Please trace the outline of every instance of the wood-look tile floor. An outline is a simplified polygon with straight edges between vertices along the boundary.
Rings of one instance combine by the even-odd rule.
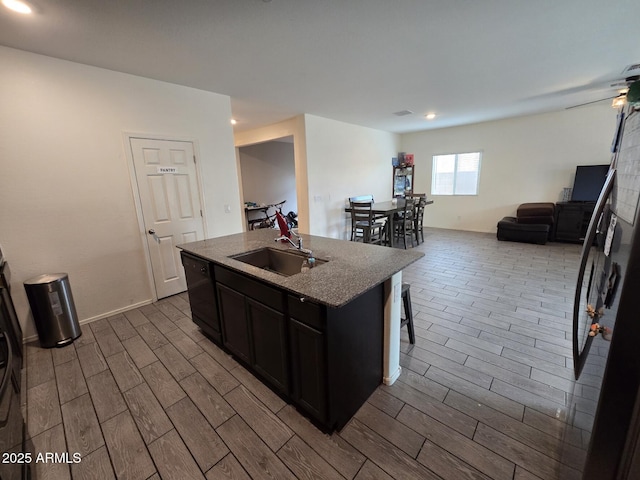
[[[560,462],[561,417],[571,388],[571,346],[569,331],[579,246],[553,243],[543,246],[496,241],[494,235],[431,229],[425,229],[424,258],[404,271],[404,280],[410,283],[417,342],[411,346],[405,329],[401,338],[401,376],[392,387],[381,385],[343,430],[330,436],[322,433],[210,341],[192,324],[186,293],[141,308],[82,326],[83,335],[72,345],[59,349],[27,348],[27,425],[34,452],[79,452],[81,463],[33,464],[36,478],[57,479],[225,479],[289,479],[449,479],[546,480],[575,478],[581,460],[580,435],[569,467]]]

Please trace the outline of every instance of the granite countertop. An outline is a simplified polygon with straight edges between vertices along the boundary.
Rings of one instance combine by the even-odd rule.
[[[275,242],[274,239],[279,236],[279,231],[274,229],[260,229],[252,231],[178,245],[178,248],[234,270],[248,275],[295,294],[331,307],[342,307],[361,294],[386,280],[423,256],[423,253],[415,250],[402,250],[374,245],[302,234],[304,248],[312,250],[314,257],[328,262],[307,271],[287,277],[227,257],[267,247],[283,250],[296,250],[287,243]]]

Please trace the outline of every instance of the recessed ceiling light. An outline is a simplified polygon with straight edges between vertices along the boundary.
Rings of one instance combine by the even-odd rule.
[[[425,118],[428,120],[433,120],[436,116],[436,114],[434,113],[429,113],[425,115]]]
[[[16,12],[23,14],[28,14],[32,13],[32,8],[25,2],[18,0],[2,0],[2,4],[6,7]]]
[[[230,122],[232,125],[236,125],[237,123],[238,122],[234,119],[231,119]]]

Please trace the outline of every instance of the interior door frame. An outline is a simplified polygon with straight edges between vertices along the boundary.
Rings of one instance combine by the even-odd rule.
[[[206,219],[207,218],[203,192],[202,173],[201,174],[199,144],[196,138],[192,137],[176,135],[140,133],[132,132],[123,132],[123,146],[127,160],[131,187],[134,201],[139,230],[139,234],[145,256],[145,262],[147,270],[148,285],[151,296],[151,301],[155,302],[159,299],[156,291],[150,252],[147,240],[147,232],[145,226],[137,179],[133,154],[131,147],[131,139],[141,139],[175,141],[188,142],[192,143],[194,154],[196,158],[195,167],[198,190],[198,196],[202,213],[203,230],[206,238],[208,230]]]
[[[297,204],[298,210],[298,232],[311,235],[310,226],[310,215],[307,158],[306,153],[306,139],[304,125],[304,115],[299,115],[288,120],[283,121],[276,124],[246,132],[234,132],[234,142],[236,154],[236,165],[238,174],[239,190],[241,196],[239,200],[243,201],[242,177],[239,158],[239,148],[252,145],[276,140],[283,137],[293,136]]]

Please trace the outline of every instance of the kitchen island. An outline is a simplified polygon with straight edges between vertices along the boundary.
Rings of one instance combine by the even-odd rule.
[[[392,383],[398,376],[401,270],[424,255],[416,251],[395,249],[302,234],[304,248],[312,251],[319,264],[309,270],[287,276],[239,260],[238,255],[270,248],[279,256],[299,253],[287,243],[275,242],[278,230],[264,229],[180,245],[187,281],[193,321],[215,342],[229,352],[273,390],[295,405],[326,431],[341,429],[381,382]],[[300,255],[300,266],[307,255]]]

